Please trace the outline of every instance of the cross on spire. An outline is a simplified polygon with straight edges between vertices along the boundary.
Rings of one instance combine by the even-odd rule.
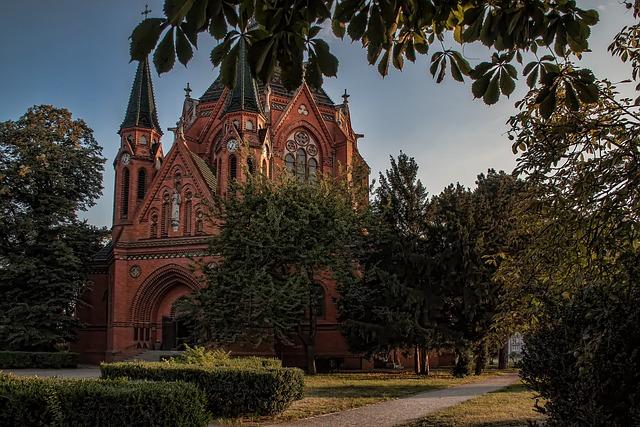
[[[189,82],[187,82],[187,84],[185,88],[183,89],[185,92],[185,96],[186,98],[190,98],[190,93],[191,95],[192,89],[190,87]]]
[[[148,16],[151,12],[151,9],[149,9],[149,5],[147,4],[145,4],[145,8],[143,12],[140,14],[144,15],[144,16],[146,20]]]
[[[344,104],[347,104],[348,103],[348,99],[350,95],[347,93],[347,89],[345,89],[344,94],[342,96]]]

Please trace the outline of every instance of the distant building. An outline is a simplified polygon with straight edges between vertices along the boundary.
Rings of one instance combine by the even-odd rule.
[[[260,84],[251,77],[246,56],[246,50],[243,44],[237,70],[237,83],[233,91],[225,88],[218,77],[199,99],[191,98],[188,85],[180,120],[175,129],[172,147],[165,156],[160,140],[163,134],[158,122],[152,82],[148,59],[139,63],[124,120],[119,129],[120,148],[113,165],[115,170],[112,243],[95,257],[91,279],[94,286],[84,297],[86,304],[79,307],[78,316],[84,325],[75,348],[86,362],[124,359],[151,349],[177,349],[186,333],[174,312],[175,301],[203,286],[201,274],[190,269],[193,257],[207,262],[207,238],[218,231],[205,220],[204,205],[214,194],[227,195],[231,181],[245,181],[245,173],[260,173],[272,178],[286,168],[304,180],[313,179],[318,173],[337,175],[339,166],[367,165],[358,151],[358,134],[352,129],[347,94],[342,103],[336,105],[323,89],[315,90],[303,83],[296,91],[286,91],[277,74],[269,85]],[[345,368],[362,368],[368,363],[359,356],[349,353],[345,340],[338,330],[335,302],[338,297],[334,283],[324,282],[325,305],[316,340],[316,348],[320,369],[324,363]],[[284,347],[278,352],[287,364],[304,365],[303,347]],[[274,348],[244,349],[237,351],[251,353],[273,354]]]

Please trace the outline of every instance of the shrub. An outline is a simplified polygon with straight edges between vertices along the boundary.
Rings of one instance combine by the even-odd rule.
[[[548,415],[548,426],[582,426],[586,425],[619,426],[640,425],[640,353],[638,345],[640,337],[640,288],[637,283],[611,286],[591,286],[559,300],[547,303],[546,318],[541,319],[540,326],[532,333],[526,336],[521,363],[521,374],[526,383],[546,400],[540,411]]]
[[[223,350],[209,350],[200,346],[190,347],[187,345],[183,354],[170,360],[169,362],[184,364],[197,365],[207,367],[243,367],[266,368],[278,368],[282,367],[281,360],[274,358],[250,357],[232,357],[230,353]]]
[[[280,413],[294,401],[302,398],[304,383],[302,370],[294,368],[274,368],[270,369],[251,367],[205,367],[196,365],[156,362],[118,362],[120,363],[101,364],[100,369],[104,378],[126,377],[132,379],[141,379],[161,381],[183,381],[195,384],[203,390],[207,397],[209,411],[216,416],[269,415]]]
[[[10,351],[0,351],[0,368],[8,369],[31,368],[76,368],[78,363],[78,354],[70,352],[32,352]]]
[[[205,394],[192,384],[177,382],[166,383],[143,381],[84,379],[35,378],[0,375],[0,425],[7,426],[51,425],[68,426],[124,426],[128,425],[145,426],[205,426],[209,419],[205,407]]]

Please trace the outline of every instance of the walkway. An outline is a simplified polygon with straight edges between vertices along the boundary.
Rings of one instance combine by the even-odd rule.
[[[390,427],[405,424],[430,414],[466,401],[480,395],[498,390],[518,381],[518,374],[510,374],[497,377],[493,377],[483,381],[452,387],[446,389],[424,392],[408,397],[365,406],[349,410],[296,421],[270,425],[280,427],[339,427],[362,426]]]

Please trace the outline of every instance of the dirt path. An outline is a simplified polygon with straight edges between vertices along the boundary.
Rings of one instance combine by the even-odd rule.
[[[401,425],[438,411],[458,404],[477,396],[503,388],[518,381],[517,373],[490,378],[483,381],[452,387],[446,389],[424,392],[408,397],[365,406],[345,411],[289,422],[269,425],[280,427],[348,427],[353,426],[374,427],[389,427]]]

